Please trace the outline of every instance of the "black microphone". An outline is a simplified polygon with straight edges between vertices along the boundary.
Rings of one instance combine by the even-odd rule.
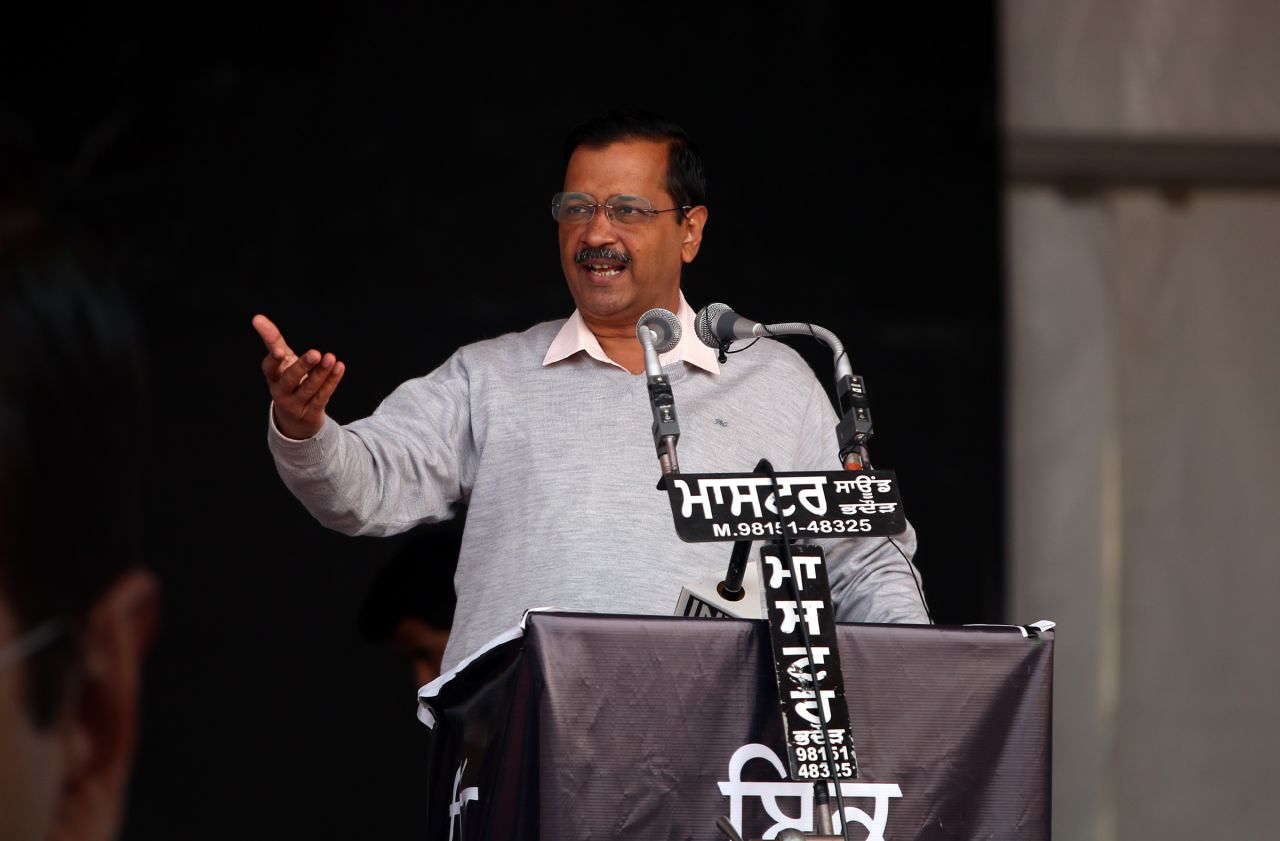
[[[679,473],[676,451],[679,430],[671,387],[661,368],[658,353],[671,350],[678,344],[681,334],[681,327],[677,316],[669,310],[654,308],[644,313],[637,322],[637,337],[643,348],[653,420],[652,430],[660,466],[664,474]]]
[[[739,339],[756,338],[771,335],[763,324],[749,320],[735,313],[728,305],[721,303],[712,303],[703,308],[697,315],[695,323],[695,332],[702,343],[713,348],[718,348],[723,344]]]

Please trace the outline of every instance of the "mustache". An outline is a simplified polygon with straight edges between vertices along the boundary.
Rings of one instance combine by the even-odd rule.
[[[631,259],[628,255],[610,247],[603,247],[584,248],[577,251],[574,256],[575,264],[580,264],[594,260],[610,260],[617,261],[625,265],[630,263]]]

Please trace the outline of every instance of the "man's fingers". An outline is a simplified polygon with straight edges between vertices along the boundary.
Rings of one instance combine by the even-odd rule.
[[[261,364],[261,369],[269,384],[274,385],[279,382],[287,370],[297,361],[298,357],[289,352],[282,360],[269,352],[264,358]],[[301,380],[307,373],[305,367],[298,372],[297,380]],[[296,382],[289,387],[296,387]]]
[[[259,335],[270,354],[280,361],[293,354],[276,325],[264,315],[258,314],[253,317],[252,322],[253,327]]]
[[[273,410],[276,425],[281,433],[296,440],[304,440],[316,434],[325,419],[323,409],[346,368],[332,353],[323,354],[314,348],[299,356],[290,349],[276,325],[264,315],[258,314],[252,318],[252,325],[268,350],[260,365],[267,382],[274,405]]]
[[[268,353],[264,358],[261,364],[261,368],[264,375],[271,384],[275,384],[281,377],[286,368],[294,362],[298,358],[290,354],[283,360],[278,359],[273,355]]]
[[[337,360],[332,369],[308,404],[308,411],[323,411],[342,377],[345,372],[345,364]]]
[[[287,359],[281,362],[281,370],[278,379],[279,384],[288,392],[295,391],[304,380],[321,361],[322,354],[313,348],[291,362]]]
[[[337,363],[336,357],[331,353],[322,354],[320,361],[310,369],[305,378],[301,380],[296,392],[298,399],[303,402],[309,401],[320,389],[331,375]]]
[[[269,349],[283,338],[279,330],[269,318],[261,314],[257,314],[252,319],[252,325],[264,343]]]
[[[286,435],[297,438],[307,438],[315,434],[323,423],[324,409],[345,372],[345,364],[336,360],[330,353],[324,360],[313,368],[300,387],[283,398],[276,401],[277,424]]]

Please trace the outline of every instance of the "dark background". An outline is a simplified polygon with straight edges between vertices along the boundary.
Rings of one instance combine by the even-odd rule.
[[[355,626],[364,592],[405,538],[346,538],[316,525],[277,480],[265,443],[268,397],[258,366],[263,351],[249,318],[268,313],[298,350],[312,346],[339,353],[349,371],[329,411],[342,422],[368,414],[398,382],[434,368],[459,344],[569,314],[547,202],[561,184],[560,139],[572,123],[615,103],[656,107],[684,124],[701,144],[708,167],[710,220],[701,255],[686,273],[685,293],[694,309],[718,300],[759,321],[812,320],[838,335],[868,387],[875,424],[874,465],[898,471],[935,622],[1003,621],[1002,452],[1003,353],[994,3],[920,5],[804,3],[766,12],[663,4],[531,4],[526,8],[351,4],[345,9],[265,4],[249,13],[215,5],[177,7],[170,17],[67,9],[12,23],[4,37],[4,107],[65,185],[56,207],[92,230],[142,311],[150,350],[152,398],[148,553],[167,591],[163,630],[150,663],[127,839],[412,838],[421,824],[425,729],[417,724],[410,666],[387,646],[363,642]],[[830,382],[831,356],[822,344],[788,340]]]

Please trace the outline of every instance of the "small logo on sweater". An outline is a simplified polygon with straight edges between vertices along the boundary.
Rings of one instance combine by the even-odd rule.
[[[719,426],[728,428],[729,424],[726,420],[719,418],[714,418],[714,423]]]

